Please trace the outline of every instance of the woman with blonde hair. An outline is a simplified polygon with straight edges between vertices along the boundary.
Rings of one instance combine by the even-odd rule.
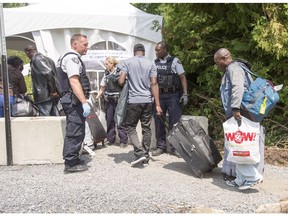
[[[100,89],[97,95],[96,99],[103,95],[104,99],[105,114],[107,125],[107,144],[110,145],[114,144],[116,139],[116,124],[114,118],[116,106],[117,106],[120,92],[122,87],[118,83],[118,81],[120,70],[117,66],[118,62],[114,57],[110,56],[105,59],[105,68],[106,66],[105,74],[100,84]],[[122,125],[117,125],[118,135],[120,139],[120,147],[124,149],[127,145],[128,139],[126,128]]]

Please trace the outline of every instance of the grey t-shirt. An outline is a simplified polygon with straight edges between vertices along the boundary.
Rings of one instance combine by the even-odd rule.
[[[155,64],[144,56],[134,56],[134,57],[127,59],[123,61],[119,64],[119,69],[120,67],[121,71],[127,74],[129,89],[128,103],[151,103],[152,101],[152,94],[150,84],[150,77],[157,77],[157,70]]]

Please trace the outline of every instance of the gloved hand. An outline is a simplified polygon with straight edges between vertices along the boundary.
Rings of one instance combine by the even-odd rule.
[[[187,105],[188,101],[188,94],[183,94],[179,101],[181,103],[185,106]]]
[[[91,109],[88,103],[87,102],[83,104],[82,103],[83,113],[84,118],[85,117],[89,116],[89,115],[91,111]]]

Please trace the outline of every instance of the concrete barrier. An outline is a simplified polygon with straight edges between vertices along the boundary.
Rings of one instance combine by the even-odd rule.
[[[65,117],[20,117],[16,118],[11,117],[12,144],[13,164],[23,165],[26,164],[40,164],[59,163],[63,163],[62,154],[66,123]],[[5,126],[5,119],[0,117],[0,165],[6,165],[7,163],[6,145]],[[208,118],[201,116],[189,116],[183,115],[181,119],[194,119],[199,122],[206,132],[208,134]],[[152,121],[151,127],[152,133],[151,148],[156,148],[155,129],[154,121]],[[141,126],[140,122],[137,126],[137,131],[140,141],[142,138]],[[103,123],[104,127],[106,127],[105,118],[100,113],[100,119]],[[118,137],[115,142],[119,142]]]
[[[65,117],[22,117],[14,118],[12,116],[11,120],[12,142],[12,150],[13,164],[36,164],[59,163],[63,163],[62,155],[63,143],[64,139],[66,122]],[[0,141],[0,165],[6,165],[7,163],[6,145],[5,132],[5,119],[1,117],[0,122],[0,136],[2,137]]]

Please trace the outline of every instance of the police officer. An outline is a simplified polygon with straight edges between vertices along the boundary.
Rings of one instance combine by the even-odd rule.
[[[157,67],[157,80],[159,88],[159,94],[160,104],[163,111],[163,115],[166,116],[167,111],[169,115],[169,130],[171,130],[174,124],[178,122],[182,114],[182,104],[185,106],[188,102],[187,86],[187,82],[184,69],[179,59],[169,54],[167,45],[163,42],[158,42],[155,47],[156,58],[155,63]],[[155,128],[156,132],[156,141],[157,149],[152,152],[152,156],[157,156],[163,154],[166,150],[167,146],[166,141],[166,133],[164,124],[160,120],[154,111]],[[179,156],[173,147],[171,149],[173,154]]]
[[[86,73],[85,67],[80,58],[83,55],[85,55],[88,49],[88,43],[87,36],[82,34],[74,34],[71,38],[70,42],[72,50],[71,50],[60,57],[57,64],[57,74],[62,96],[60,100],[66,115],[66,133],[64,141],[63,156],[65,167],[64,172],[77,172],[87,170],[88,168],[84,160],[79,159],[79,152],[81,148],[81,145],[85,135],[85,117],[90,114],[91,109],[87,101],[90,90],[90,83]]]
[[[105,61],[106,71],[105,69],[105,74],[100,84],[100,89],[97,95],[96,99],[97,99],[104,94],[104,100],[105,114],[107,125],[107,145],[111,145],[115,143],[116,136],[114,114],[115,116],[116,107],[118,103],[119,94],[122,88],[118,83],[118,81],[120,70],[117,66],[118,62],[114,57],[108,56]],[[120,148],[124,148],[127,147],[128,137],[126,129],[122,124],[117,126],[118,131],[118,135],[120,139]]]

